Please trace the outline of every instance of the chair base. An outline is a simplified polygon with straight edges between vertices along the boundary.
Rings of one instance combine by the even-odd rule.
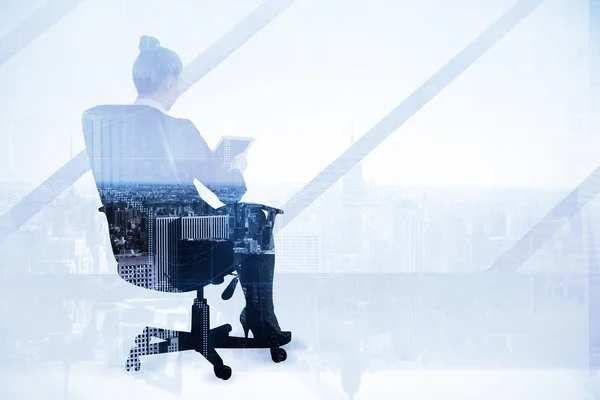
[[[216,377],[225,380],[230,379],[232,371],[230,367],[224,364],[222,359],[216,351],[217,348],[233,349],[270,348],[271,357],[274,362],[278,363],[286,360],[287,354],[285,350],[279,347],[269,347],[263,342],[256,339],[228,336],[232,329],[231,324],[226,324],[213,329],[209,329],[210,312],[209,307],[205,299],[195,299],[192,308],[192,332],[187,332],[148,327],[144,329],[143,333],[137,336],[135,340],[136,347],[132,348],[126,363],[126,371],[132,370],[139,371],[141,367],[139,357],[149,355],[192,350],[199,352],[212,364]],[[153,337],[164,341],[157,343],[150,343]]]

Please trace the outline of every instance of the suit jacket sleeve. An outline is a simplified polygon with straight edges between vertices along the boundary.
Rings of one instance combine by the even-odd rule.
[[[173,143],[174,152],[173,157],[181,179],[190,182],[195,178],[217,195],[220,201],[224,203],[233,203],[239,201],[246,191],[246,184],[242,174],[239,170],[231,170],[225,166],[223,161],[215,155],[192,122],[188,120],[181,120],[181,128],[174,132]]]

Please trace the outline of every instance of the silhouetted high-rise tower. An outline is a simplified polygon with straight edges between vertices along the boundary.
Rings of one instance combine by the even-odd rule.
[[[361,205],[364,203],[364,187],[362,167],[361,163],[359,163],[345,175],[343,179],[343,188],[344,200],[346,204],[350,204]],[[354,136],[352,133],[351,138],[351,145],[355,144],[354,143]]]
[[[361,164],[359,163],[344,176],[343,181],[343,196],[344,220],[341,227],[343,231],[341,236],[344,241],[344,249],[345,253],[350,254],[363,255],[363,243],[364,239],[363,224],[364,189],[363,177]],[[351,145],[354,144],[354,136],[352,133],[351,138]]]

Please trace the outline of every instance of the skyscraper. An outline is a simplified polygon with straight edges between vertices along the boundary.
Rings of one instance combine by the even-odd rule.
[[[393,259],[391,267],[393,271],[408,272],[423,272],[424,264],[424,257],[426,253],[425,245],[426,213],[422,206],[418,202],[406,199],[397,203],[393,209],[393,223],[391,235],[394,239],[391,252]]]
[[[170,217],[157,217],[155,222],[154,247],[154,254],[156,277],[159,286],[159,290],[168,290],[167,286],[169,278],[173,276],[173,271],[170,270],[169,263],[173,261],[170,254],[177,244],[179,240],[186,239],[227,239],[229,236],[229,215],[214,215],[212,216]]]
[[[341,231],[340,237],[343,242],[343,248],[344,253],[358,256],[362,256],[364,230],[363,217],[362,218],[364,203],[364,184],[361,164],[359,163],[344,176],[342,184],[343,200],[343,220],[340,225]],[[351,137],[351,145],[355,144],[353,134]]]
[[[488,236],[495,238],[505,238],[507,235],[507,226],[508,220],[507,213],[505,209],[503,204],[496,203],[492,208],[489,215]]]
[[[152,266],[149,260],[148,256],[142,256],[138,257],[119,257],[118,266],[119,275],[126,281],[135,285],[149,289],[153,289],[157,287],[156,276],[156,270]]]
[[[278,271],[310,273],[316,273],[321,271],[321,232],[320,227],[315,227],[293,232],[282,232],[277,235],[275,239],[276,245],[276,262]]]
[[[364,205],[364,195],[365,191],[363,177],[362,165],[359,163],[343,177],[343,183],[344,203],[351,205]],[[351,147],[354,143],[354,136],[351,134]]]

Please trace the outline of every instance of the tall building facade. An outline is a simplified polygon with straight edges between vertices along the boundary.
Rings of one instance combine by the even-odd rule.
[[[495,238],[506,238],[508,231],[508,217],[507,212],[503,204],[495,204],[491,209],[488,215],[488,224],[487,228],[488,232],[487,236]]]
[[[424,272],[426,249],[426,239],[427,218],[425,210],[418,202],[410,200],[403,200],[393,206],[393,225],[391,231],[391,235],[393,239],[391,253],[393,258],[392,263],[392,270],[399,272]]]
[[[342,245],[342,251],[346,254],[351,254],[359,257],[363,256],[364,243],[365,239],[364,231],[363,210],[365,202],[365,190],[363,178],[362,165],[359,163],[345,175],[342,182],[343,206],[343,211],[342,216],[343,220],[339,226],[342,230],[339,236],[343,242]],[[353,135],[351,138],[351,145],[355,144]]]
[[[119,257],[118,270],[119,274],[124,280],[137,286],[152,289],[157,288],[156,271],[149,260],[148,256],[142,256],[138,257]]]
[[[344,203],[352,205],[364,205],[365,187],[363,177],[362,165],[359,163],[344,176],[342,184],[344,196]],[[351,146],[354,145],[354,138],[352,135],[351,140]]]
[[[177,224],[178,217],[157,217],[155,220],[154,235],[154,248],[152,252],[154,256],[154,268],[157,279],[158,290],[165,291],[169,291],[168,287],[168,283],[169,250],[173,248],[180,237],[176,224]]]
[[[227,239],[229,236],[229,215],[217,215],[215,216],[166,217],[157,217],[155,221],[154,238],[154,268],[158,286],[158,290],[169,291],[168,283],[169,279],[173,274],[170,268],[171,256],[170,252],[175,249],[179,240],[186,239]]]
[[[291,232],[282,232],[277,235],[276,240],[276,255],[277,271],[285,272],[317,273],[321,271],[321,259],[322,255],[321,242],[321,231],[319,227],[315,227],[314,229]]]

